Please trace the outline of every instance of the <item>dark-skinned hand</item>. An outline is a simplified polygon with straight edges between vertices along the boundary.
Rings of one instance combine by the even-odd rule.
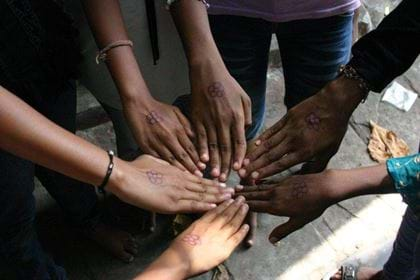
[[[336,180],[334,175],[329,170],[318,174],[298,175],[289,177],[279,182],[269,182],[256,186],[248,187],[237,190],[237,194],[245,197],[249,206],[251,211],[266,213],[279,216],[285,216],[290,218],[287,222],[276,227],[271,233],[269,237],[270,242],[274,244],[317,218],[330,206],[335,203],[333,188],[336,187]]]
[[[361,100],[363,96],[356,82],[342,77],[327,85],[321,91],[292,108],[283,118],[261,134],[254,144],[257,147],[247,154],[239,173],[242,178],[250,177],[257,180],[279,173],[297,164],[307,162],[302,168],[301,173],[313,173],[320,172],[325,169],[330,159],[338,150],[347,128],[350,116]]]

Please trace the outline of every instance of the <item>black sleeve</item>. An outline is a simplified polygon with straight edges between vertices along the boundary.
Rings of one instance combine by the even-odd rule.
[[[353,46],[352,51],[353,56],[349,63],[367,82],[372,90],[376,92],[380,92],[394,79],[406,71],[413,63],[420,52],[420,0],[405,0],[400,3],[398,7],[385,18],[376,29],[364,36]]]

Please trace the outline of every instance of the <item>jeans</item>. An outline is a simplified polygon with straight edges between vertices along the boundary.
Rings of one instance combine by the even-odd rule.
[[[35,216],[34,177],[38,178],[51,195],[63,209],[66,216],[73,225],[80,227],[91,227],[98,221],[97,198],[96,193],[93,187],[67,177],[17,157],[0,149],[0,256],[6,261],[8,266],[15,271],[18,279],[67,279],[64,269],[57,265],[44,253],[38,240],[34,225]],[[69,82],[62,91],[51,97],[44,96],[43,108],[42,113],[52,121],[71,132],[75,132],[76,96],[76,88],[74,84]]]
[[[384,265],[383,272],[384,279],[395,280],[410,280],[419,279],[420,275],[420,220],[415,216],[410,208],[408,207],[404,216],[394,244],[392,253],[386,264]]]
[[[330,81],[336,78],[339,66],[346,63],[349,59],[352,42],[352,25],[353,13],[347,13],[340,15],[321,19],[299,20],[282,23],[273,23],[262,19],[225,15],[213,15],[209,16],[212,33],[220,53],[228,70],[249,96],[252,102],[253,125],[246,132],[248,140],[254,138],[262,127],[264,121],[267,74],[270,46],[272,34],[276,35],[278,42],[283,66],[285,83],[285,103],[288,109],[314,94]],[[184,96],[176,100],[174,104],[180,107],[188,116],[188,110],[190,97]]]

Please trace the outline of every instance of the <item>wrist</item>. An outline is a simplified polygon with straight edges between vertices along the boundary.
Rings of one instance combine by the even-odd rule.
[[[365,97],[365,93],[360,87],[358,81],[348,78],[344,76],[341,76],[336,79],[328,84],[324,88],[320,93],[322,95],[328,98],[334,106],[340,110],[348,116],[350,116],[357,107],[363,100]]]
[[[189,64],[190,74],[208,75],[208,73],[228,73],[228,71],[220,55],[207,56],[203,56],[201,52],[201,55],[194,58],[190,58],[189,60]]]
[[[185,279],[193,275],[189,275],[189,264],[182,257],[177,254],[175,250],[169,247],[164,253],[145,270],[144,274],[153,273],[151,276],[155,279],[165,279],[178,280]]]
[[[126,181],[127,177],[126,167],[127,163],[124,161],[116,157],[114,157],[114,165],[113,172],[112,172],[107,185],[105,189],[109,192],[113,194],[118,196],[122,187],[126,185]]]

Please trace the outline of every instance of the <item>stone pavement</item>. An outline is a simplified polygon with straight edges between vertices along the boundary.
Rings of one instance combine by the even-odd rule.
[[[286,219],[267,215],[259,215],[259,230],[255,246],[248,250],[238,249],[227,262],[227,266],[236,279],[242,280],[255,279],[320,279],[324,274],[333,270],[346,260],[350,259],[374,266],[381,266],[386,260],[405,208],[398,195],[386,195],[382,196],[367,196],[345,201],[328,209],[322,217],[282,241],[276,248],[268,242],[267,237],[271,230]],[[157,232],[150,235],[143,233],[137,235],[140,242],[140,254],[133,263],[128,265],[114,259],[93,243],[81,237],[65,225],[55,203],[42,187],[36,187],[38,214],[38,226],[41,239],[60,264],[65,266],[70,279],[85,280],[100,279],[119,280],[130,279],[139,272],[168,246],[170,239],[170,217],[160,216]],[[408,113],[402,112],[387,104],[380,102],[380,94],[371,94],[365,104],[361,104],[354,114],[346,136],[340,150],[331,162],[330,168],[350,168],[374,164],[370,159],[366,151],[369,132],[367,125],[370,119],[385,127],[392,129],[407,142],[413,152],[417,151],[419,140],[420,118],[420,104],[419,99]],[[266,126],[271,125],[286,112],[282,103],[284,90],[281,68],[274,66],[270,68],[268,76],[268,93]],[[105,148],[115,148],[115,142],[111,123],[106,123],[95,128],[77,133],[83,137]],[[420,64],[419,62],[400,80],[403,85],[420,92],[420,84],[417,78],[420,73]],[[81,92],[79,100],[79,111],[97,105],[91,96]],[[212,274],[208,273],[194,279],[211,279]],[[0,279],[9,279],[6,274],[0,273]]]

